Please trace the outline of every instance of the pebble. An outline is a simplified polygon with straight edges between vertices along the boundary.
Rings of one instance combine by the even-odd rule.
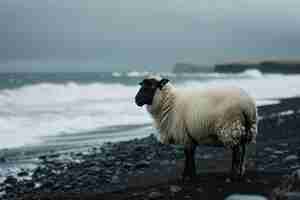
[[[231,181],[230,178],[226,178],[225,182],[228,183],[232,182]]]
[[[284,152],[282,151],[277,150],[272,153],[276,154],[284,154]]]
[[[150,162],[145,160],[141,160],[143,161],[139,161],[135,166],[136,169],[145,168],[149,166],[150,164]]]
[[[148,197],[151,199],[155,199],[159,198],[163,196],[163,194],[157,191],[152,191],[154,192],[149,193]]]
[[[281,143],[277,145],[281,146],[285,147],[288,146],[288,143]]]
[[[267,200],[267,198],[263,196],[257,195],[251,195],[237,194],[233,194],[225,198],[225,200]]]
[[[211,154],[206,154],[201,157],[204,159],[209,159],[213,157],[213,155]]]
[[[204,190],[200,187],[196,189],[198,192],[202,193]]]
[[[300,181],[300,169],[297,170],[293,172],[293,176],[295,177],[296,181]]]
[[[8,176],[4,181],[5,184],[15,185],[18,181],[15,177],[11,176]]]
[[[116,184],[120,182],[120,181],[119,177],[115,175],[115,176],[112,177],[111,183],[112,183]]]
[[[169,165],[170,163],[170,161],[168,160],[164,160],[159,163],[162,165]]]
[[[21,177],[28,176],[29,174],[29,173],[25,171],[22,171],[17,174],[20,178]]]
[[[290,155],[285,158],[284,159],[285,163],[286,162],[294,160],[297,160],[298,158],[298,156],[296,155]]]
[[[7,161],[5,157],[0,157],[0,161],[1,163],[5,163]]]
[[[276,159],[279,157],[276,155],[272,155],[269,157]]]
[[[267,151],[275,151],[273,149],[269,147],[265,147],[264,150]]]
[[[176,193],[181,191],[182,189],[182,188],[176,185],[172,185],[170,186],[170,190],[172,193]]]

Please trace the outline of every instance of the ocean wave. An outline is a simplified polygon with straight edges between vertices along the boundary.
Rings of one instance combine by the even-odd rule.
[[[287,97],[292,97],[300,95],[300,75],[264,75],[262,76],[258,75],[254,75],[258,72],[244,72],[244,75],[250,73],[252,76],[241,78],[229,77],[222,79],[212,79],[205,81],[192,80],[188,80],[183,83],[178,85],[179,87],[186,88],[204,88],[227,87],[225,86],[232,87],[239,87],[245,90],[258,101],[262,102],[258,104],[262,106],[264,101],[265,103],[267,99],[275,99]]]
[[[127,86],[120,84],[106,84],[100,83],[84,84],[80,84],[73,82],[63,84],[43,83],[25,86],[15,89],[0,90],[0,128],[1,126],[0,140],[1,148],[5,148],[40,142],[40,138],[44,136],[90,131],[112,126],[149,123],[151,120],[144,110],[139,109],[134,103],[134,96],[137,90],[137,86]]]
[[[249,69],[247,70],[246,70],[243,72],[239,74],[238,75],[238,76],[242,76],[256,78],[260,78],[264,76],[264,75],[260,70],[254,69]]]

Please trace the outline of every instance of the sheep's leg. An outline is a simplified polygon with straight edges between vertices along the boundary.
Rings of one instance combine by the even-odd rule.
[[[237,160],[237,155],[236,150],[237,152],[236,147],[233,147],[232,150],[232,159],[231,172],[233,173],[235,171],[235,167]]]
[[[241,156],[239,166],[239,175],[242,176],[244,175],[245,169],[245,162],[246,150],[246,146],[243,142],[243,144],[241,144]]]
[[[194,155],[196,147],[196,145],[192,143],[193,144],[187,145],[186,145],[184,149],[185,155],[185,161],[184,170],[182,176],[183,182],[187,176],[192,179],[196,174],[195,162]]]
[[[245,167],[245,160],[246,148],[245,144],[239,144],[241,145],[237,145],[232,148],[232,175],[235,177],[242,177],[244,175]]]

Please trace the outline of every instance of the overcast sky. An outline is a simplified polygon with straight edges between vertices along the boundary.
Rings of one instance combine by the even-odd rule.
[[[157,70],[168,71],[175,62],[184,61],[199,64],[212,64],[240,60],[257,60],[267,58],[291,58],[296,59],[300,54],[300,0],[228,0],[224,1],[208,0],[116,0],[0,0],[0,64],[0,71],[86,71],[147,70]]]

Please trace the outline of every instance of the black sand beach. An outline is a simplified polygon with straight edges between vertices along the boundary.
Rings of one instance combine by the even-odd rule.
[[[183,165],[183,152],[181,147],[160,144],[153,135],[145,138],[116,143],[108,143],[101,147],[97,146],[90,149],[88,153],[76,153],[54,154],[40,156],[39,160],[40,164],[35,170],[19,172],[18,179],[8,176],[1,186],[2,199],[138,199],[223,199],[232,194],[238,193],[262,195],[270,199],[278,199],[287,192],[300,191],[300,177],[294,176],[286,177],[300,168],[300,98],[281,99],[280,104],[262,106],[257,109],[260,117],[259,126],[259,133],[256,146],[251,148],[248,155],[248,170],[243,180],[235,181],[231,180],[228,173],[231,163],[231,153],[221,148],[199,146],[196,153],[197,160],[198,176],[193,182],[183,183],[179,180]]]

